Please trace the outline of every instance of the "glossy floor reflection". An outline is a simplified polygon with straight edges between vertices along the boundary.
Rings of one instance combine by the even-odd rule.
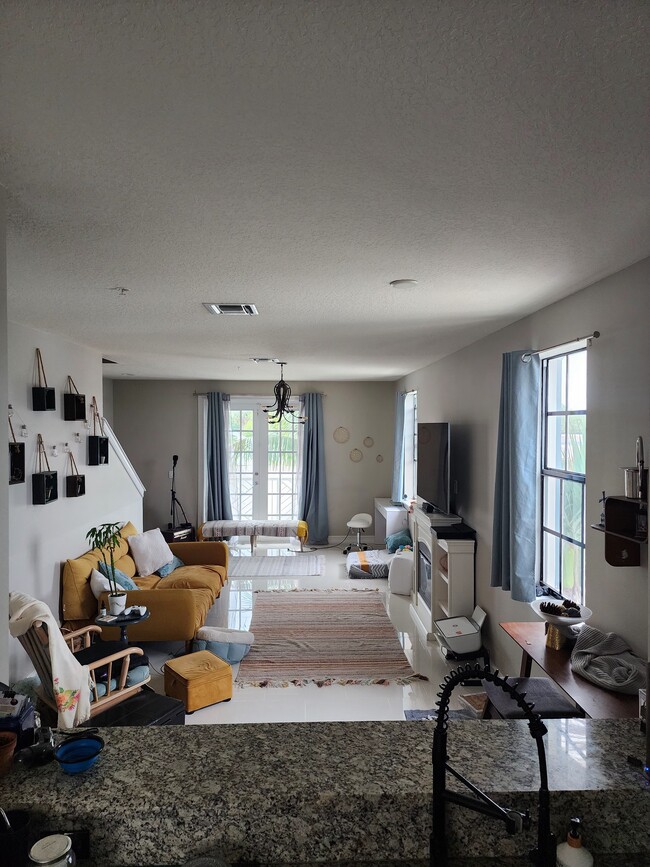
[[[250,629],[257,590],[330,589],[346,590],[359,589],[378,589],[409,661],[415,672],[426,676],[428,680],[406,685],[335,685],[320,688],[314,685],[276,688],[239,687],[235,679],[232,701],[198,711],[186,717],[186,724],[376,720],[404,720],[404,709],[426,709],[434,707],[440,682],[453,666],[446,662],[435,644],[426,641],[426,635],[411,613],[410,598],[389,594],[386,579],[349,580],[345,571],[345,559],[339,548],[319,550],[325,557],[325,572],[317,577],[265,578],[230,579],[208,616],[207,625],[224,626],[240,629]],[[148,652],[154,668],[152,686],[163,692],[160,670],[165,660],[182,651],[182,644],[176,643],[149,647]],[[270,545],[259,543],[255,556],[289,556],[286,542],[280,546],[276,540]],[[249,556],[248,542],[233,548],[233,556]],[[297,547],[291,546],[292,553],[299,553]]]

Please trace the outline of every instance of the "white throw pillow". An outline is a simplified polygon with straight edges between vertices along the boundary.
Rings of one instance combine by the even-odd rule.
[[[97,570],[93,568],[90,579],[90,586],[95,598],[99,599],[103,592],[111,592],[111,588],[109,580]]]
[[[152,574],[163,566],[171,562],[173,558],[173,554],[158,527],[138,535],[126,537],[140,577],[144,577]]]

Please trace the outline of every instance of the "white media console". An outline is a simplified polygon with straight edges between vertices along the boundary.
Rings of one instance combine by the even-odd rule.
[[[463,523],[439,523],[440,515],[431,516],[417,507],[413,514],[411,531],[414,543],[415,597],[412,605],[418,618],[427,632],[427,640],[435,640],[434,621],[448,617],[464,615],[469,617],[474,609],[474,560],[475,542],[473,530]],[[431,517],[436,519],[432,526]]]

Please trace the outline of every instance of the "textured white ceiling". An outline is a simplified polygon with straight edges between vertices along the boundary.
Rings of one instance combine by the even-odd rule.
[[[648,123],[650,5],[643,0],[527,0],[419,2],[372,0],[215,0],[211,2],[126,2],[5,0],[0,7],[0,181],[9,189],[9,318],[75,337],[120,362],[109,375],[259,379],[265,373],[248,356],[279,356],[289,361],[288,379],[390,379],[410,371],[650,254]],[[261,313],[256,319],[209,316],[202,301],[252,301]],[[420,280],[416,288],[393,290],[387,283],[403,276]],[[125,298],[106,290],[117,284],[131,289]]]

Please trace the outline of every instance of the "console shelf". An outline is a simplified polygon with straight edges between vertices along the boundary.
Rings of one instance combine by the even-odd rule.
[[[595,529],[605,534],[605,559],[608,564],[617,567],[640,566],[640,546],[647,542],[647,501],[617,496],[605,498],[605,524],[590,525]]]

